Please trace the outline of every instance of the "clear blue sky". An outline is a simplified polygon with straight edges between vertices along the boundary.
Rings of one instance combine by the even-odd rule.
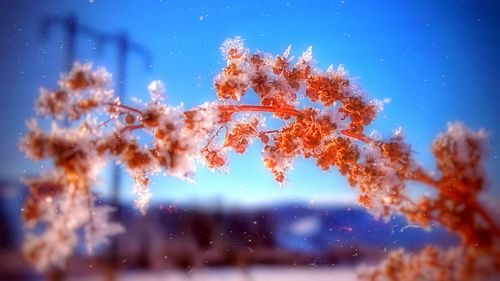
[[[64,16],[73,12],[81,22],[107,32],[126,31],[131,38],[147,47],[153,56],[153,63],[147,72],[139,56],[131,55],[127,72],[127,97],[146,98],[146,86],[152,79],[161,79],[166,85],[169,104],[184,102],[188,108],[215,98],[212,80],[224,65],[218,48],[226,38],[240,35],[248,47],[276,54],[283,52],[289,44],[293,45],[292,51],[299,54],[312,44],[314,56],[320,67],[343,64],[369,96],[381,99],[387,97],[391,100],[372,127],[387,136],[396,127],[403,127],[419,161],[430,169],[434,169],[429,147],[435,135],[445,129],[448,121],[460,120],[472,128],[486,128],[490,133],[488,166],[494,193],[500,194],[499,123],[500,97],[500,4],[495,1],[247,1],[90,1],[42,1],[0,1],[0,158],[0,176],[10,178],[35,172],[39,167],[23,158],[16,148],[17,139],[25,130],[24,121],[34,114],[32,105],[40,86],[53,87],[63,66],[64,43],[61,28],[51,28],[48,40],[41,41],[40,24],[42,17],[49,15]],[[156,177],[152,186],[155,200],[162,202],[191,202],[210,205],[218,200],[231,204],[303,200],[307,202],[337,201],[350,202],[354,195],[336,171],[322,172],[309,161],[297,161],[294,170],[289,173],[288,187],[278,187],[261,164],[260,146],[254,146],[245,156],[231,155],[230,173],[222,175],[200,169],[196,179],[198,184],[187,184],[173,178]],[[115,50],[106,46],[101,53],[94,51],[97,42],[88,37],[79,37],[77,45],[77,59],[104,66],[115,74]],[[130,200],[129,188],[125,187],[124,197]],[[110,171],[104,171],[102,177],[105,182]]]

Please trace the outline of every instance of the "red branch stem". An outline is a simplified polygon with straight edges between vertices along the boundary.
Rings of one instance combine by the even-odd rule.
[[[123,109],[134,112],[140,115],[141,115],[144,113],[136,108],[121,104],[111,103],[106,103],[106,105],[114,107],[122,108]]]
[[[236,112],[263,112],[278,113],[285,114],[297,117],[303,114],[299,111],[293,108],[282,108],[273,106],[257,105],[249,105],[243,104],[245,105],[219,105],[218,108],[219,110],[231,113]]]
[[[139,125],[134,125],[123,127],[120,131],[120,132],[131,131],[142,128],[145,126],[141,124],[137,124]]]
[[[273,106],[242,104],[244,105],[219,105],[218,109],[227,113],[244,112],[264,112],[285,114],[297,117],[302,114],[300,111],[293,108],[281,108]],[[446,188],[447,187],[442,186],[440,182],[435,180],[422,171],[417,171],[411,180],[423,183],[437,190],[442,194],[455,202],[460,203],[464,202],[459,196]],[[494,221],[488,213],[474,200],[468,200],[464,203],[479,214],[498,236],[500,236],[500,230],[496,225]],[[365,143],[369,143],[370,139],[362,134],[360,134],[346,129],[339,132],[342,134],[351,137]],[[137,109],[126,105],[109,103],[106,105],[122,108],[136,113],[142,115],[143,113]],[[145,127],[142,125],[133,125],[122,128],[121,132],[130,131]],[[270,133],[276,131],[268,131],[262,133]]]
[[[423,183],[435,189],[443,195],[456,203],[461,203],[472,209],[474,211],[490,226],[492,230],[496,235],[500,237],[500,228],[496,224],[493,218],[489,214],[475,199],[471,199],[463,200],[459,194],[455,193],[446,186],[439,181],[435,180],[424,172],[420,170],[415,172],[413,177],[409,179],[411,180]]]

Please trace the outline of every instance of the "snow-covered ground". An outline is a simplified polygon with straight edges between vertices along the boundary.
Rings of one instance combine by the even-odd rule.
[[[126,281],[130,280],[151,281],[163,280],[174,281],[258,281],[262,280],[281,281],[302,281],[306,280],[317,281],[325,281],[340,280],[345,281],[356,280],[356,273],[353,268],[312,267],[252,267],[245,270],[237,268],[209,268],[201,270],[192,270],[188,272],[176,270],[169,270],[162,272],[123,272],[119,274],[117,279]],[[75,281],[100,280],[99,276],[89,276],[82,278],[69,278],[69,280]]]

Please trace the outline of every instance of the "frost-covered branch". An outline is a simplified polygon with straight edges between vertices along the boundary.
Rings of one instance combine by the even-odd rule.
[[[75,247],[78,229],[84,228],[88,245],[96,244],[123,230],[106,219],[110,209],[95,206],[92,191],[98,169],[96,164],[111,161],[121,164],[135,181],[136,206],[142,213],[146,212],[151,194],[148,188],[149,176],[162,173],[191,181],[198,163],[213,169],[223,169],[227,164],[226,152],[244,153],[252,141],[261,142],[264,167],[268,168],[278,183],[282,184],[296,157],[310,158],[322,170],[337,169],[359,193],[358,202],[377,216],[386,218],[396,213],[403,214],[413,223],[427,228],[434,220],[462,238],[462,244],[457,251],[464,255],[434,253],[440,249],[430,247],[422,252],[421,257],[396,259],[404,269],[433,260],[425,256],[443,255],[447,261],[465,255],[468,260],[459,260],[470,276],[484,276],[498,272],[498,268],[493,268],[488,272],[482,267],[469,264],[470,259],[485,257],[498,261],[500,233],[495,221],[477,198],[484,187],[484,131],[472,132],[459,123],[451,123],[447,131],[436,138],[432,149],[439,172],[438,176],[432,176],[414,160],[409,144],[404,141],[402,130],[397,130],[388,140],[366,135],[365,130],[382,108],[383,102],[368,99],[340,66],[323,71],[314,67],[311,47],[297,59],[289,58],[290,48],[282,55],[274,56],[262,53],[250,53],[239,37],[224,42],[222,49],[227,65],[213,81],[218,100],[190,109],[164,104],[164,88],[160,81],[153,81],[148,88],[151,95],[151,102],[127,105],[114,95],[109,85],[111,76],[102,69],[92,70],[90,65],[76,64],[71,72],[61,77],[58,90],[42,89],[37,104],[38,114],[51,118],[54,126],[48,131],[40,130],[35,121],[29,122],[28,133],[21,139],[20,146],[27,156],[34,160],[51,159],[55,171],[26,181],[31,192],[22,212],[28,229],[25,253],[38,269],[45,270],[53,266],[62,266]],[[411,197],[407,187],[410,181],[420,182],[438,191],[435,196]],[[258,97],[258,104],[240,104],[239,99],[250,91]],[[265,118],[270,115],[283,121],[277,128],[265,128]],[[363,275],[375,279],[391,276],[387,268]],[[151,135],[147,142],[138,141],[138,130]],[[37,225],[44,225],[43,232],[29,231]],[[63,120],[70,120],[72,125],[64,127],[57,124]],[[394,256],[403,254],[394,253],[388,258],[389,265],[393,267]],[[448,267],[435,267],[443,271]]]

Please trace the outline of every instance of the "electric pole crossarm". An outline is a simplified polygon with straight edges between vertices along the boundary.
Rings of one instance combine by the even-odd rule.
[[[149,69],[152,64],[152,55],[146,49],[146,47],[137,42],[130,40],[125,32],[119,33],[118,34],[114,33],[105,32],[84,24],[78,22],[77,17],[73,15],[69,15],[65,17],[57,16],[47,16],[42,19],[41,30],[42,39],[48,39],[50,28],[53,26],[60,26],[64,29],[65,33],[66,55],[65,65],[67,69],[70,69],[75,58],[76,48],[76,43],[77,35],[82,35],[90,37],[98,41],[98,44],[100,48],[107,44],[115,45],[119,48],[124,49],[126,53],[132,52],[142,57],[145,64],[146,69]]]

